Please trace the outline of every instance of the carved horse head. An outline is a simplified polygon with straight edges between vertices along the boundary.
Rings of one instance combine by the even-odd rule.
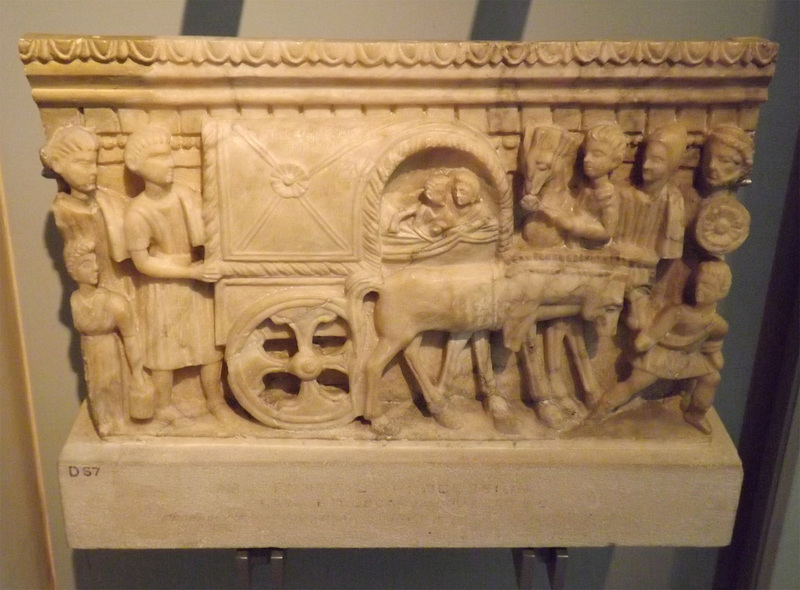
[[[567,186],[570,179],[580,141],[579,137],[559,127],[548,125],[525,127],[520,152],[521,168],[525,177],[525,193],[537,196],[542,196],[556,192],[562,192],[567,191]]]

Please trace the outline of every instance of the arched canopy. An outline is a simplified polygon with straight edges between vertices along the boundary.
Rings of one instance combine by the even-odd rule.
[[[380,206],[385,187],[400,166],[418,154],[431,150],[445,149],[464,154],[477,167],[473,171],[488,183],[499,210],[500,231],[498,247],[501,252],[510,246],[513,229],[513,198],[507,173],[500,160],[494,147],[485,136],[468,126],[457,122],[433,121],[421,123],[417,119],[398,131],[392,129],[392,140],[384,145],[382,152],[375,159],[375,164],[365,177],[357,193],[362,197],[363,210],[364,250],[367,261],[377,265],[380,261]]]

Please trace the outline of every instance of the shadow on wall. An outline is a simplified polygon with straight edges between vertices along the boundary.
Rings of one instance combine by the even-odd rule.
[[[521,40],[526,24],[532,0],[479,0],[476,9],[470,39],[476,41],[485,40]]]
[[[82,403],[87,397],[87,388],[84,374],[79,335],[74,328],[70,304],[71,293],[76,289],[76,284],[68,274],[62,255],[64,242],[56,225],[54,215],[50,212],[44,225],[43,239],[54,268],[58,273],[62,287],[62,291],[58,314],[59,321],[70,330],[70,339],[68,354],[71,368],[78,377],[78,387],[77,396]]]

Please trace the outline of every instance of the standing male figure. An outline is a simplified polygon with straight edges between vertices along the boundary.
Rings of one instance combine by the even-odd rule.
[[[685,218],[684,195],[674,178],[682,163],[688,144],[688,135],[683,125],[674,122],[660,126],[647,136],[641,173],[642,179],[641,190],[635,189],[625,191],[622,196],[618,240],[622,248],[628,247],[631,255],[654,264],[660,260],[675,260],[668,268],[666,277],[656,288],[658,296],[650,298],[650,279],[644,276],[642,281],[633,281],[626,296],[630,305],[626,321],[630,328],[638,329],[646,323],[646,315],[651,312],[652,304],[664,299],[679,302],[683,285],[687,277],[686,264],[680,260],[683,253]]]
[[[117,265],[128,257],[122,228],[124,212],[128,200],[123,195],[97,185],[99,140],[92,130],[76,125],[68,125],[55,131],[40,152],[42,164],[57,175],[59,182],[59,190],[52,207],[56,224],[66,243],[75,240],[90,239],[96,244],[101,286],[108,287],[125,294],[127,287],[122,279],[124,275]]]
[[[201,199],[190,187],[173,182],[174,165],[168,131],[155,127],[148,127],[135,132],[128,138],[124,154],[125,166],[144,180],[144,189],[130,204],[125,215],[126,242],[135,266],[142,274],[137,295],[145,342],[145,366],[150,370],[156,390],[156,415],[162,420],[171,421],[181,415],[170,403],[174,370],[186,367],[200,366],[200,379],[210,412],[224,421],[233,414],[226,404],[221,382],[222,354],[214,343],[213,301],[211,290],[200,282],[212,283],[219,279],[219,274],[214,267],[203,263],[196,251],[205,241]]]

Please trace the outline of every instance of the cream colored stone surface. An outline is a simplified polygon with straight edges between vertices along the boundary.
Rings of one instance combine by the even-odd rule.
[[[753,165],[753,105],[765,100],[777,48],[766,40],[503,43],[269,41],[202,38],[88,38],[39,35],[21,39],[19,49],[48,135],[40,157],[60,188],[53,205],[68,271],[79,286],[70,303],[76,328],[81,332],[91,415],[101,436],[236,436],[297,438],[312,430],[316,438],[402,438],[410,440],[522,440],[593,434],[593,424],[680,393],[673,410],[701,432],[712,433],[708,418],[723,364],[722,341],[729,327],[715,309],[730,289],[731,274],[723,258],[745,242],[750,215],[735,197]],[[368,420],[372,433],[362,433],[357,418]]]
[[[99,440],[83,407],[60,457],[59,468],[69,542],[75,548],[302,547],[477,547],[641,545],[712,546],[728,544],[742,477],[741,466],[733,445],[713,410],[710,415],[714,434],[673,440],[630,441],[623,438],[510,442],[245,440],[179,438]]]

